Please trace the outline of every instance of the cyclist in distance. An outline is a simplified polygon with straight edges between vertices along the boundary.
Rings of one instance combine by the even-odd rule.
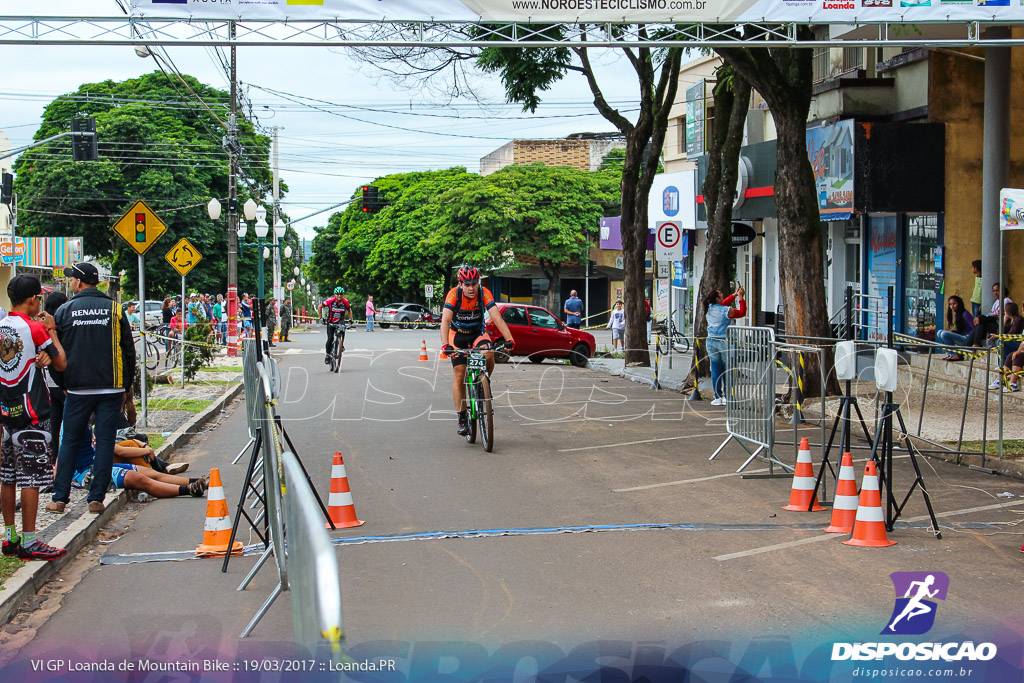
[[[442,349],[451,357],[453,369],[452,394],[458,416],[458,434],[463,436],[469,433],[468,414],[466,408],[466,388],[465,383],[467,359],[465,355],[452,355],[453,350],[473,348],[484,342],[494,341],[484,331],[484,311],[490,309],[496,305],[491,292],[480,285],[478,268],[464,266],[458,270],[458,285],[450,290],[445,299],[440,328]],[[493,315],[492,319],[503,337],[505,348],[510,351],[514,345],[513,337],[508,327],[499,315]],[[494,359],[492,351],[486,351],[488,376],[493,371]]]
[[[345,328],[343,323],[346,318],[351,322],[353,318],[352,308],[348,300],[344,298],[345,289],[339,286],[334,289],[334,295],[319,305],[318,316],[324,319],[327,325],[327,336],[325,364],[330,364],[330,357],[336,328],[341,337],[341,351],[344,351]],[[328,310],[325,317],[324,313],[325,307]],[[341,327],[335,328],[336,323]]]

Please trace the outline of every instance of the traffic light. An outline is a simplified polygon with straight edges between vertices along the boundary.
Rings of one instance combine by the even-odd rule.
[[[76,135],[72,136],[72,153],[74,161],[98,161],[98,137],[96,133],[96,127],[95,118],[81,118],[79,119],[72,119],[71,126],[72,133],[91,133],[91,135],[84,136]]]
[[[11,173],[3,172],[0,181],[0,204],[10,205],[12,203],[13,193],[13,176]]]
[[[362,212],[367,213],[377,213],[380,209],[379,193],[377,186],[362,186]]]

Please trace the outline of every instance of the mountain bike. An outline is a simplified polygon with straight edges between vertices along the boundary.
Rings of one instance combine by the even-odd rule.
[[[485,452],[491,452],[494,445],[494,433],[492,395],[487,371],[486,352],[495,348],[487,341],[471,349],[456,349],[448,354],[467,357],[467,369],[465,381],[467,392],[467,408],[469,424],[469,433],[465,436],[469,444],[475,443],[479,433]],[[505,345],[498,345],[503,349]]]
[[[670,349],[677,353],[688,353],[690,350],[690,341],[688,337],[680,332],[676,327],[673,321],[669,320],[666,326],[667,329],[666,333],[660,336],[660,345],[661,353],[667,354]]]
[[[333,346],[329,355],[330,361],[330,371],[335,373],[339,372],[341,364],[341,359],[343,352],[343,345],[344,331],[353,328],[355,324],[333,323],[327,323],[327,326],[335,329]]]

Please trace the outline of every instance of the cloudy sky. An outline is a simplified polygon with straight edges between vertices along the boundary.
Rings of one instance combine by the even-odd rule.
[[[281,176],[290,188],[284,209],[294,220],[347,199],[355,187],[383,174],[461,166],[478,172],[480,157],[514,138],[557,138],[578,131],[610,131],[613,127],[595,113],[589,91],[580,75],[571,74],[550,93],[534,116],[521,113],[520,106],[504,104],[503,90],[493,77],[478,77],[473,84],[482,102],[450,99],[414,83],[397,84],[343,49],[282,47],[274,48],[241,48],[238,52],[239,78],[262,127],[280,126]],[[45,105],[58,95],[75,90],[83,83],[126,79],[156,70],[152,59],[139,59],[131,48],[91,46],[60,47],[0,46],[0,61],[5,67],[0,93],[0,127],[16,147],[31,142]],[[116,0],[3,0],[4,15],[47,16],[121,16]],[[610,101],[633,118],[637,99],[635,76],[628,65],[611,50],[600,55],[603,86]],[[177,69],[217,88],[228,89],[228,79],[214,50],[200,47],[170,47],[167,52]],[[299,234],[310,239],[313,226],[324,224],[329,213],[298,222]]]

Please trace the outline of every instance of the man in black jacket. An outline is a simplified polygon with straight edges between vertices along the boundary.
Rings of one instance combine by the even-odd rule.
[[[46,510],[53,512],[63,512],[70,499],[70,488],[81,437],[91,416],[95,415],[95,438],[96,454],[93,467],[93,476],[88,497],[90,512],[99,513],[104,509],[103,501],[111,480],[116,418],[123,408],[126,389],[133,383],[136,365],[136,356],[130,325],[122,307],[97,289],[99,275],[95,266],[87,262],[63,269],[75,295],[56,313],[55,320],[60,341],[66,351],[67,363],[64,378],[67,395],[63,418],[63,436],[57,458],[57,468],[52,499]]]

